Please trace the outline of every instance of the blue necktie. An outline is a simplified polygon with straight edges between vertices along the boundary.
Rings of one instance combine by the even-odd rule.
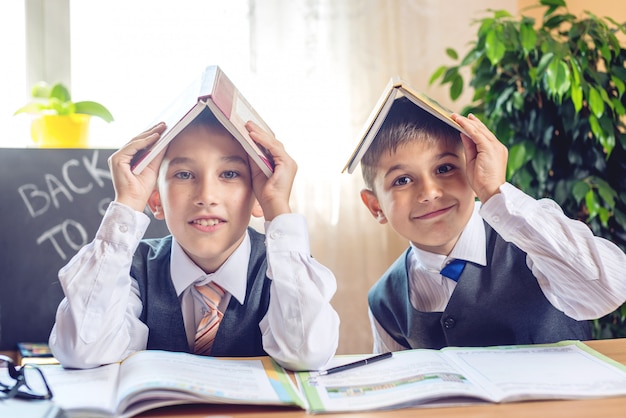
[[[440,272],[440,274],[451,279],[457,282],[466,264],[466,260],[454,259],[443,268]]]

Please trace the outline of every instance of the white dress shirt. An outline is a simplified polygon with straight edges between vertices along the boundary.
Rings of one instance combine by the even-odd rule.
[[[430,253],[417,249],[414,245],[408,259],[409,281],[409,298],[414,308],[424,312],[439,312],[444,310],[456,285],[454,281],[440,275],[440,270],[452,259],[464,259],[482,266],[486,265],[486,241],[483,219],[508,242],[512,242],[527,254],[526,263],[536,278],[546,298],[553,306],[575,320],[587,320],[601,317],[618,308],[626,299],[626,256],[620,248],[606,239],[594,236],[586,224],[566,217],[558,204],[550,199],[535,200],[510,184],[506,183],[500,187],[500,193],[495,195],[482,205],[478,202],[471,218],[449,256]],[[391,338],[369,311],[374,339],[373,352],[378,353],[408,349]]]
[[[119,361],[135,351],[146,349],[149,329],[139,318],[143,307],[137,283],[129,274],[132,257],[151,220],[144,214],[114,202],[108,208],[94,240],[79,251],[59,273],[59,279],[66,296],[57,309],[56,320],[49,341],[54,355],[65,367],[88,368]],[[268,269],[267,273],[272,282],[268,312],[259,324],[262,335],[264,350],[284,367],[295,370],[320,369],[334,355],[338,344],[339,318],[329,302],[336,290],[336,282],[333,273],[310,256],[309,240],[305,218],[297,214],[284,214],[265,224]],[[247,233],[243,242],[217,271],[207,275],[190,259],[174,239],[171,252],[171,277],[180,301],[185,329],[190,347],[192,347],[196,329],[202,315],[203,305],[194,297],[195,289],[193,285],[215,281],[227,291],[219,307],[223,313],[232,297],[243,304],[245,300],[248,263],[251,249],[249,237]]]

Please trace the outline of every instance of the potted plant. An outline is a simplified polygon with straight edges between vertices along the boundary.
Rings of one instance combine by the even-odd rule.
[[[475,22],[478,26],[477,38],[465,56],[456,65],[439,67],[432,75],[430,83],[437,81],[449,86],[450,98],[459,99],[464,88],[464,75],[470,74],[469,86],[474,90],[472,102],[463,109],[464,113],[472,112],[481,118],[509,149],[507,176],[509,181],[536,198],[548,197],[558,202],[568,216],[585,221],[595,234],[607,238],[626,250],[626,128],[624,123],[626,111],[626,51],[615,34],[626,35],[626,26],[608,18],[600,18],[586,11],[581,18],[571,14],[564,0],[540,0],[537,6],[546,8],[541,22],[526,16],[516,18],[504,10],[491,11],[490,15]],[[613,313],[595,322],[594,338],[626,337],[626,304]],[[459,56],[454,49],[448,49],[446,54],[457,62]]]
[[[17,110],[14,115],[25,113],[36,115],[31,124],[31,136],[35,144],[40,147],[55,148],[65,148],[69,147],[82,148],[87,146],[88,140],[89,123],[92,116],[101,117],[106,123],[113,121],[113,117],[107,108],[97,102],[87,101],[73,102],[69,90],[61,83],[57,83],[51,86],[44,82],[38,82],[31,90],[32,101]]]

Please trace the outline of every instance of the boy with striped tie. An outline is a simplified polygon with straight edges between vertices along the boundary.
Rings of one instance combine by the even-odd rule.
[[[310,256],[306,222],[301,215],[291,213],[289,198],[297,167],[280,142],[252,122],[247,124],[251,137],[270,151],[275,163],[274,173],[268,178],[251,162],[241,146],[210,112],[206,111],[180,132],[164,152],[137,176],[130,170],[133,157],[158,139],[166,127],[161,123],[137,136],[113,155],[109,162],[116,194],[104,217],[95,239],[78,253],[58,274],[66,297],[59,306],[49,342],[54,355],[65,367],[86,368],[119,361],[135,351],[149,349],[192,352],[204,355],[235,357],[269,355],[286,368],[297,370],[321,368],[334,355],[338,342],[339,318],[329,302],[336,289],[334,274]],[[142,213],[147,203],[157,219],[164,219],[172,235],[160,239],[141,240],[150,220]],[[251,215],[265,217],[265,236],[248,227]]]

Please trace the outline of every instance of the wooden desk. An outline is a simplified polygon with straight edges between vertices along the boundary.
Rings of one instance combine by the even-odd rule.
[[[0,355],[4,355],[9,357],[15,361],[16,361],[16,351],[0,351]]]
[[[619,397],[590,400],[525,402],[504,404],[489,404],[459,407],[401,409],[392,411],[325,414],[318,416],[337,418],[374,418],[391,417],[395,418],[432,417],[452,418],[456,417],[469,418],[473,417],[488,418],[502,418],[555,417],[580,418],[599,417],[605,418],[626,416],[626,397]],[[167,407],[145,412],[138,416],[144,418],[173,418],[188,417],[192,418],[227,417],[308,418],[313,417],[302,410],[268,407],[227,405],[186,405],[182,406]],[[587,341],[589,346],[621,363],[626,365],[626,339]]]

